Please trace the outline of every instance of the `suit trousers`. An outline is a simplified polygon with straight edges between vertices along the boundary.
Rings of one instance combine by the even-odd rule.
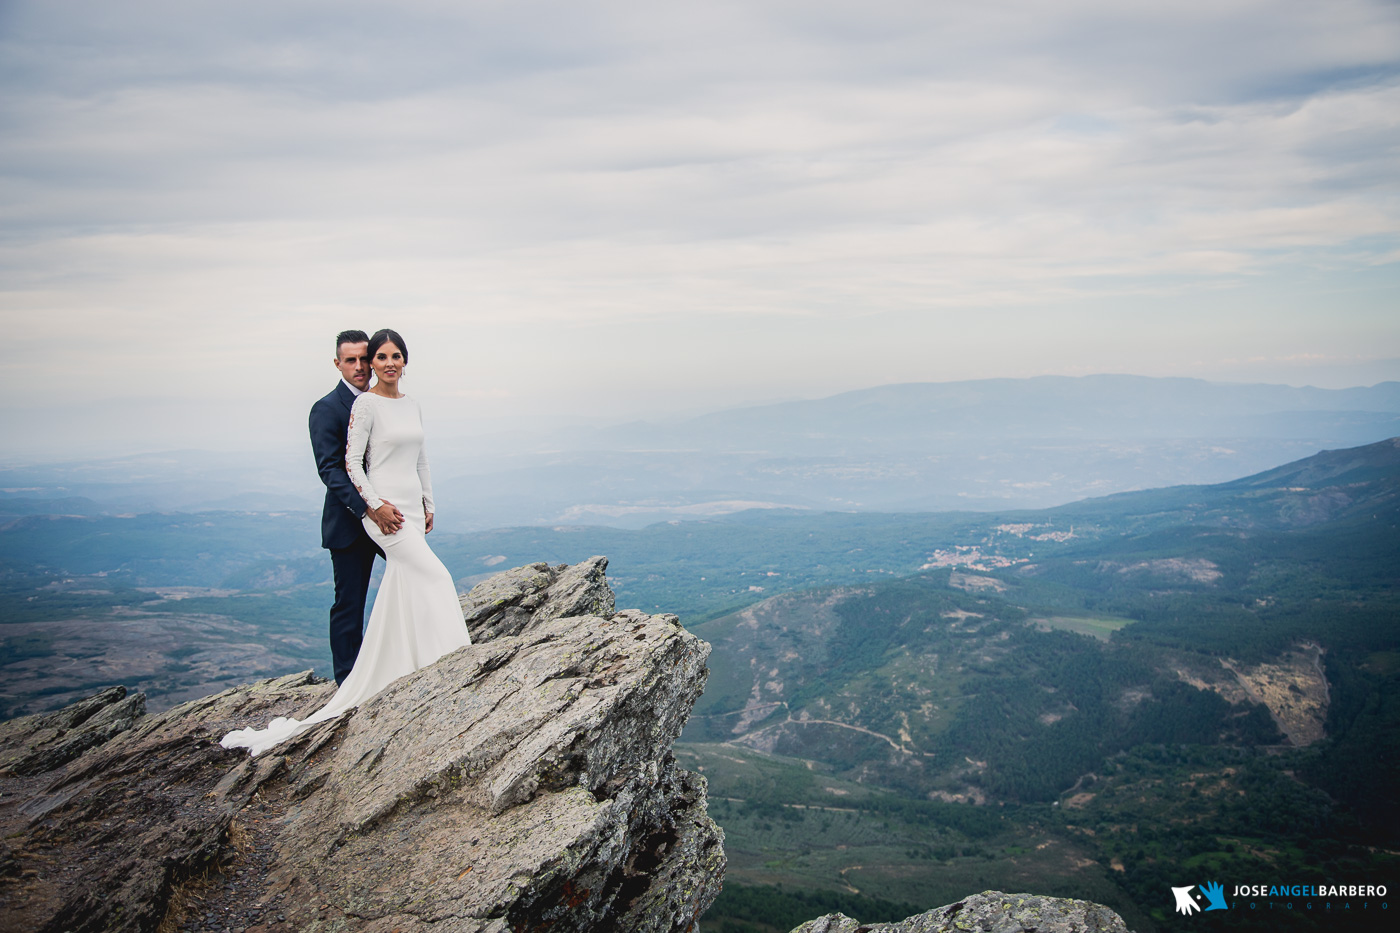
[[[329,636],[332,653],[335,681],[341,685],[353,668],[362,645],[366,601],[375,555],[383,557],[383,552],[366,534],[362,534],[350,547],[330,549],[334,575],[334,600],[329,617]]]

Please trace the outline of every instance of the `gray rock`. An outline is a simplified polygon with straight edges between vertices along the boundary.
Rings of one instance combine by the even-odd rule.
[[[535,563],[497,574],[479,584],[461,599],[464,616],[474,643],[502,636],[519,634],[529,625],[537,625],[560,618],[589,615],[607,617],[615,611],[615,598],[604,577],[608,562],[606,557],[596,556],[572,566]]]
[[[522,567],[484,583],[479,641],[399,681],[357,709],[255,759],[216,744],[223,732],[283,715],[304,716],[324,703],[335,688],[304,673],[244,686],[148,717],[53,772],[0,778],[0,837],[7,841],[2,910],[16,929],[81,931],[227,928],[263,931],[352,931],[687,930],[717,895],[725,864],[722,833],[707,816],[704,779],[677,768],[669,750],[704,685],[709,647],[666,616],[613,611],[601,557],[575,568]],[[603,614],[570,615],[579,608],[602,608]]]
[[[1095,933],[1130,933],[1121,917],[1109,908],[1088,901],[986,891],[957,902],[898,922],[865,924],[839,913],[830,914],[803,924],[791,933],[942,933]]]
[[[125,687],[115,686],[55,712],[25,716],[0,724],[0,774],[33,775],[55,769],[128,729],[145,713],[145,695],[140,693],[127,698]]]
[[[0,831],[10,842],[23,879],[18,894],[7,891],[5,911],[14,928],[45,931],[152,930],[164,915],[172,888],[219,858],[233,819],[277,765],[274,761],[237,760],[216,743],[228,723],[240,716],[312,711],[333,693],[334,686],[319,683],[307,672],[234,690],[179,706],[161,715],[143,717],[136,725],[52,774],[0,784]]]

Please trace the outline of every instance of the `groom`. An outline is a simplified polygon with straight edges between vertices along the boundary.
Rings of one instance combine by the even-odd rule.
[[[366,533],[360,519],[367,513],[367,504],[352,483],[345,465],[348,427],[353,400],[368,388],[371,372],[368,354],[368,336],[361,330],[346,330],[337,335],[335,365],[342,377],[333,390],[314,404],[309,415],[310,437],[317,468],[326,489],[322,519],[322,547],[330,551],[333,566],[335,598],[328,618],[335,679],[339,686],[353,669],[362,642],[365,605],[374,556],[384,554]],[[394,534],[402,524],[403,514],[387,501],[378,509],[368,513],[385,534]]]

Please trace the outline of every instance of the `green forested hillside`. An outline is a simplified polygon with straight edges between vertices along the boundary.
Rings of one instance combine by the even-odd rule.
[[[695,628],[715,645],[712,682],[687,732],[697,753],[725,776],[722,748],[783,755],[831,776],[914,800],[964,800],[1003,819],[979,877],[1000,885],[1029,869],[1036,882],[1019,886],[1111,902],[1140,930],[1172,924],[1169,888],[1203,878],[1342,877],[1373,884],[1393,873],[1400,818],[1391,793],[1400,783],[1400,681],[1400,537],[1397,533],[1397,446],[1388,444],[1334,453],[1224,486],[1156,491],[1087,502],[1038,515],[1007,516],[955,544],[946,565],[904,579],[779,596]],[[810,814],[770,833],[740,810],[719,810],[739,858],[730,882],[756,886],[718,902],[712,918],[733,930],[766,929],[752,905],[797,883],[838,893],[851,887],[897,902],[917,892],[969,885],[967,855],[937,818],[922,834],[907,820],[888,828],[880,846],[860,842],[861,816],[830,853],[831,828],[802,833]],[[1331,928],[1319,914],[1230,913],[1229,928]],[[1368,927],[1367,917],[1348,915],[1348,928]],[[1071,525],[1061,540],[1033,538]]]
[[[713,684],[697,708],[686,737],[702,741],[738,741],[748,746],[828,763],[844,775],[917,794],[1017,802],[1050,801],[1111,754],[1144,742],[1241,746],[1272,745],[1283,741],[1265,709],[1185,684],[1176,670],[1185,668],[1196,680],[1214,675],[1210,657],[1119,637],[1110,642],[1037,625],[1037,608],[1017,605],[1006,596],[971,595],[948,586],[952,572],[944,570],[867,587],[791,595],[694,629],[716,646],[711,661]]]

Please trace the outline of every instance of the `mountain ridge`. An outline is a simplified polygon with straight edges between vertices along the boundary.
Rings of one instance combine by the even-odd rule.
[[[1042,419],[1022,427],[1022,434],[1058,435],[1064,426],[1043,420],[1045,415],[1083,409],[1080,420],[1096,422],[1102,431],[1108,415],[1142,428],[1156,415],[1210,423],[1222,406],[1231,418],[1297,412],[1360,412],[1395,415],[1400,409],[1400,382],[1384,382],[1368,387],[1326,389],[1259,383],[1220,383],[1181,377],[1151,377],[1123,374],[1098,374],[1086,376],[1055,376],[896,384],[858,389],[820,398],[722,410],[670,423],[670,430],[761,422],[764,431],[773,429],[773,415],[787,415],[802,428],[843,415],[859,417],[870,434],[898,436],[914,416],[957,413],[961,417],[946,422],[948,431],[979,430],[985,419],[980,412],[1005,410],[1010,405]],[[644,425],[665,431],[667,422],[636,422],[625,427],[639,431]],[[1163,428],[1151,428],[1144,436],[1164,436]],[[919,428],[940,427],[924,423]]]

